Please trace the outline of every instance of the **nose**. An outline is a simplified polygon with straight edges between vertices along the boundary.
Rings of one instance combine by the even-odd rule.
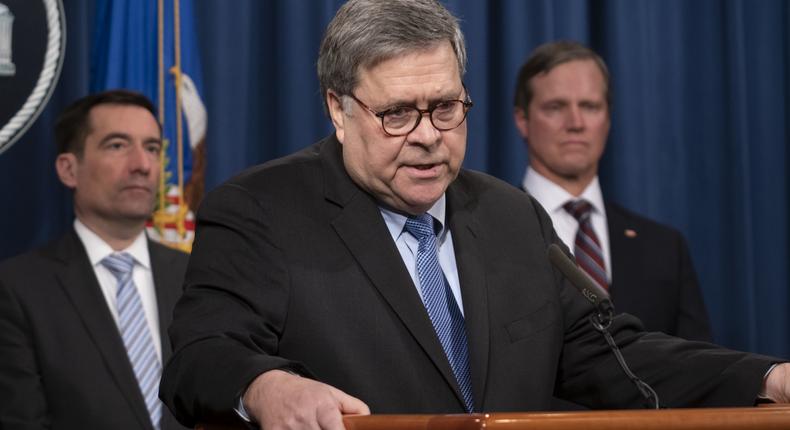
[[[421,119],[417,127],[412,132],[407,135],[407,141],[411,143],[426,146],[431,146],[440,141],[441,135],[441,131],[435,128],[430,118],[430,114],[427,112],[423,112]]]
[[[131,172],[146,175],[150,174],[155,163],[154,158],[158,161],[158,156],[148,151],[144,145],[140,143],[135,143],[129,148],[128,158],[129,168]]]
[[[572,106],[567,110],[566,125],[569,130],[580,130],[584,128],[584,118],[580,109],[578,106]]]

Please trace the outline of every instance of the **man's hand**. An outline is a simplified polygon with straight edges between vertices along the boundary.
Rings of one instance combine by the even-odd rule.
[[[762,396],[776,403],[790,403],[790,363],[782,363],[773,368],[765,380],[764,388],[762,392]]]
[[[360,400],[326,384],[278,370],[272,370],[259,375],[249,386],[243,397],[243,406],[252,419],[259,423],[260,428],[268,430],[301,429],[316,429],[343,430],[342,414],[361,414],[366,415],[370,413],[368,406]]]

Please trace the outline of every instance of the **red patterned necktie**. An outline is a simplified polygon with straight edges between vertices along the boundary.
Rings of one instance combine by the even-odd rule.
[[[584,199],[569,201],[563,205],[564,209],[572,215],[577,220],[579,225],[575,240],[575,247],[574,252],[577,263],[598,285],[605,289],[608,289],[606,270],[603,254],[600,242],[592,227],[590,216],[593,208],[591,204]]]

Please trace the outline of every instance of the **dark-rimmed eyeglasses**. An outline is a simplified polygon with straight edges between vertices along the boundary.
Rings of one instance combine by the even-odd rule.
[[[415,106],[397,106],[378,112],[372,109],[352,94],[348,95],[356,102],[381,120],[382,128],[387,135],[394,137],[403,136],[409,134],[419,126],[423,115],[428,114],[430,120],[433,127],[440,131],[448,131],[459,127],[464,121],[473,104],[464,84],[465,100],[445,100],[437,102],[427,109],[420,109]]]

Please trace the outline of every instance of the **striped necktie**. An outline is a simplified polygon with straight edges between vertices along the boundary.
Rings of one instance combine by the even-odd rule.
[[[421,290],[422,298],[430,319],[450,364],[464,400],[466,412],[473,413],[474,405],[469,364],[468,350],[464,318],[442,271],[438,258],[437,239],[434,230],[434,218],[427,213],[420,216],[408,218],[405,225],[405,230],[418,240],[419,244],[416,259],[417,272]]]
[[[114,276],[118,282],[117,295],[117,304],[119,319],[119,329],[131,364],[149,413],[154,428],[159,429],[162,411],[162,405],[158,398],[158,390],[161,374],[161,365],[157,356],[153,341],[138,292],[133,280],[132,273],[134,265],[134,259],[129,253],[115,253],[104,258],[101,262]]]
[[[592,210],[592,205],[584,199],[567,201],[563,207],[568,212],[577,220],[579,225],[575,239],[575,244],[574,255],[579,266],[601,287],[607,290],[608,286],[605,262],[603,258],[603,254],[600,242],[593,229],[590,218]]]

